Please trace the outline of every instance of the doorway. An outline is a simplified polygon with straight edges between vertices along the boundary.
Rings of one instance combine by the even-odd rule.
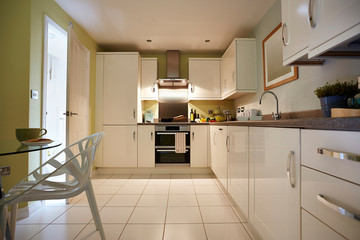
[[[62,143],[62,147],[66,147],[67,131],[66,113],[67,99],[67,85],[68,45],[68,33],[47,16],[45,16],[44,43],[44,69],[43,92],[43,127],[47,129],[46,138]],[[42,163],[47,161],[63,148],[55,148],[43,151],[42,159]]]

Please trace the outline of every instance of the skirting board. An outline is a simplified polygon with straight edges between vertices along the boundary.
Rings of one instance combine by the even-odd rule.
[[[212,172],[210,168],[200,168],[178,167],[156,167],[154,168],[98,168],[94,170],[92,176],[94,176],[104,174],[211,174]]]

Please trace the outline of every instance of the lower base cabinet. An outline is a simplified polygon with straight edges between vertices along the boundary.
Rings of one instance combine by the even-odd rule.
[[[137,125],[129,125],[127,126],[103,126],[103,131],[105,132],[105,136],[103,140],[103,167],[137,167]]]
[[[249,134],[249,221],[264,240],[300,240],[300,129],[249,127]]]
[[[214,173],[222,185],[227,191],[228,187],[228,137],[227,132],[228,126],[210,126],[210,133],[211,145],[210,143],[211,151],[211,168]]]
[[[190,157],[191,167],[208,167],[208,134],[209,130],[208,126],[196,126],[192,125],[191,128],[191,135],[190,140],[191,148]]]
[[[138,167],[155,167],[155,127],[154,125],[146,126],[140,126],[142,125],[138,126]]]

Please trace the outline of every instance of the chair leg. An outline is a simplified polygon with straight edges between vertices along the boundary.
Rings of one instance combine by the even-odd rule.
[[[10,230],[11,238],[14,239],[15,239],[16,220],[17,220],[18,204],[16,203],[12,205],[11,204],[11,209]]]
[[[92,185],[90,180],[89,180],[86,188],[86,192],[89,204],[96,227],[100,234],[102,240],[106,240],[105,235],[101,221],[100,215],[98,209],[96,202],[95,196]]]
[[[1,233],[0,238],[1,240],[5,240],[6,229],[7,219],[7,206],[2,205],[1,207],[0,205],[0,235]]]

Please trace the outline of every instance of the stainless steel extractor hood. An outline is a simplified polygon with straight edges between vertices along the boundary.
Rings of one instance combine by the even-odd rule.
[[[166,61],[167,77],[163,79],[158,79],[158,82],[159,88],[187,88],[188,84],[188,80],[186,79],[181,79],[179,74],[180,70],[180,55],[178,50],[168,50],[166,54]]]

